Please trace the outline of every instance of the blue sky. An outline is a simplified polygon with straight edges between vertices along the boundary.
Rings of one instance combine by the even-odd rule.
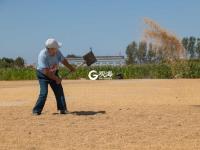
[[[83,55],[91,46],[97,55],[117,55],[121,52],[123,55],[127,46],[132,40],[140,40],[144,26],[143,23],[143,18],[148,17],[153,19],[160,23],[164,27],[171,31],[176,33],[180,37],[188,36],[192,35],[200,37],[200,21],[199,17],[200,13],[200,0],[134,0],[56,0],[0,0],[0,57],[9,57],[14,58],[18,56],[23,56],[28,63],[32,63],[37,61],[37,55],[44,46],[45,40],[49,37],[54,37],[64,44],[61,50],[64,55],[73,53],[79,55]]]

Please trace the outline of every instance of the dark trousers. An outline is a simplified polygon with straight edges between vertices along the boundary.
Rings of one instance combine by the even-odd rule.
[[[50,79],[45,75],[39,71],[36,72],[37,76],[38,80],[39,80],[40,88],[40,93],[36,103],[33,109],[33,113],[41,113],[45,104],[47,98],[48,92],[48,84],[50,84],[50,86],[52,89],[56,98],[57,104],[57,109],[60,110],[67,110],[65,99],[65,98],[62,86],[61,84],[57,84],[55,81]],[[57,77],[58,75],[58,70],[56,73]]]

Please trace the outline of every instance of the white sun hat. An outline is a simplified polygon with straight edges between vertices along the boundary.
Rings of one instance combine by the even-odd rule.
[[[49,38],[45,43],[46,48],[54,48],[59,49],[62,45],[62,43],[61,43],[56,40],[52,38]]]

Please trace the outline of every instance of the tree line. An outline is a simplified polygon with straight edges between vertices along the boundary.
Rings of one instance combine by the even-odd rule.
[[[144,41],[142,41],[138,43],[135,41],[134,41],[128,45],[126,49],[127,60],[126,61],[127,64],[137,64],[154,63],[158,63],[165,60],[165,59],[163,56],[162,51],[158,51],[157,54],[152,43],[148,43]],[[197,38],[192,36],[190,37],[184,37],[181,42],[182,42],[182,44],[185,49],[186,53],[186,58],[184,59],[200,59],[200,38]]]
[[[134,41],[128,45],[126,49],[126,53],[127,57],[126,63],[129,65],[130,64],[137,64],[154,63],[158,63],[163,61],[164,59],[162,53],[159,53],[159,50],[156,54],[154,47],[152,43],[148,43],[144,41],[142,41],[138,43],[135,41]],[[184,59],[200,59],[200,38],[197,38],[193,36],[189,36],[191,37],[184,37],[182,40],[182,44],[186,51],[186,58]],[[25,62],[24,58],[20,57],[18,57],[15,59],[3,57],[4,58],[0,58],[0,68],[13,68],[13,67],[17,68],[21,68],[25,67]],[[71,56],[75,57],[75,55],[69,55],[67,56]]]
[[[186,37],[182,39],[182,43],[184,47],[186,50],[186,54],[189,59],[199,59],[200,57],[200,38],[197,38],[192,36],[190,37]]]
[[[18,57],[15,59],[3,57],[4,58],[0,58],[0,68],[21,68],[25,67],[25,61],[22,57]]]

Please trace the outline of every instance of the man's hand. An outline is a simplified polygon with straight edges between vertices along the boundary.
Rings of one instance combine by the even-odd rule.
[[[55,72],[53,72],[49,69],[47,68],[43,70],[43,72],[46,76],[55,81],[56,81],[57,84],[61,84],[62,80],[62,79],[55,75]]]
[[[53,73],[49,68],[45,68],[44,70],[43,68],[43,73],[49,78],[55,81],[56,81],[60,78],[56,76],[54,71]]]
[[[56,82],[58,85],[61,84],[62,80],[63,79],[59,78],[56,80]]]

